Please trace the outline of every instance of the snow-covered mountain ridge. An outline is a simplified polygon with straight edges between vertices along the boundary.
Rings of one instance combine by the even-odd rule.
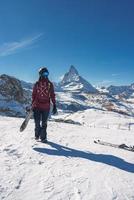
[[[109,91],[109,94],[114,95],[122,95],[122,97],[129,98],[134,95],[134,84],[130,84],[132,85],[124,86],[110,86],[106,89]]]
[[[14,77],[9,76],[9,75],[4,74],[0,76],[0,114],[2,114],[10,116],[21,116],[25,115],[24,107],[28,104],[31,99],[31,95],[29,92],[29,90],[23,88],[24,81],[23,83],[19,80]]]
[[[78,72],[74,66],[71,66],[69,70],[70,71],[66,73],[63,78],[59,84],[62,90],[65,91],[80,92],[92,93],[96,93],[98,92],[96,88],[93,87],[90,83],[80,76]]]
[[[54,83],[56,94],[57,105],[59,112],[67,112],[67,113],[85,110],[90,108],[103,110],[104,111],[111,111],[123,114],[128,115],[134,116],[134,83],[130,86],[111,86],[105,89],[105,91],[99,91],[96,89],[89,83],[81,77],[75,67],[71,66],[68,72],[64,76],[60,83]],[[0,114],[4,115],[13,116],[25,116],[25,109],[26,105],[31,105],[31,96],[33,84],[22,81],[8,75],[1,75],[0,78],[1,89],[0,90]]]

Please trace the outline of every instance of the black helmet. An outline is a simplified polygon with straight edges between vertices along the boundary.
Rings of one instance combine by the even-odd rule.
[[[42,76],[48,76],[49,74],[48,69],[45,67],[41,67],[39,70],[39,75]]]

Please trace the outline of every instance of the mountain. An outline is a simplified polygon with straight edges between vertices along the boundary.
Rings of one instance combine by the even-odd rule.
[[[134,92],[134,84],[130,84],[132,85],[124,86],[114,86],[112,85],[107,88],[107,89],[109,93],[109,94],[114,95],[121,95],[125,97],[125,98],[129,98]]]
[[[97,94],[97,89],[95,88],[83,78],[80,76],[77,70],[74,66],[71,66],[68,72],[67,73],[66,72],[61,82],[56,85],[56,94],[57,104],[59,109],[64,112],[75,112],[80,110],[84,110],[90,108],[90,105],[86,102],[88,102],[88,99],[87,94]]]
[[[63,91],[81,92],[92,93],[96,93],[98,92],[96,88],[93,87],[90,83],[80,76],[78,72],[74,66],[71,66],[69,70],[70,71],[66,73],[63,78],[61,82],[60,81],[60,85]]]
[[[129,86],[125,86],[121,87],[117,86],[112,86],[108,88],[102,88],[99,92],[90,84],[81,77],[75,67],[71,66],[69,72],[64,75],[64,77],[60,83],[54,83],[56,94],[56,100],[59,113],[71,113],[88,109],[101,110],[105,111],[105,110],[114,112],[130,116],[134,116],[134,91],[133,93],[134,83]],[[31,105],[31,99],[33,84],[21,80],[21,81],[11,76],[4,74],[0,76],[0,114],[10,116],[25,116],[25,108],[27,105]]]
[[[33,83],[28,82],[21,80],[21,85],[23,89],[27,90],[31,90],[32,92],[33,84]]]
[[[134,92],[134,84],[133,82],[130,86],[130,87]]]
[[[14,77],[4,74],[0,76],[0,114],[4,115],[13,116],[23,116],[25,115],[24,106],[29,103],[31,96],[28,90],[23,89],[21,81],[17,79]]]

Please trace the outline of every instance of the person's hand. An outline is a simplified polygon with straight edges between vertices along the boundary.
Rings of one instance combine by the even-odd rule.
[[[54,116],[57,112],[57,109],[55,103],[53,106],[53,109],[52,112]]]
[[[31,106],[26,106],[25,110],[27,111],[25,112],[30,112],[31,110]]]

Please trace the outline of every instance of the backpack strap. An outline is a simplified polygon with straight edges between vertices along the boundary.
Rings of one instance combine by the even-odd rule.
[[[50,99],[50,94],[51,84],[52,83],[48,82],[48,87],[49,97]]]

